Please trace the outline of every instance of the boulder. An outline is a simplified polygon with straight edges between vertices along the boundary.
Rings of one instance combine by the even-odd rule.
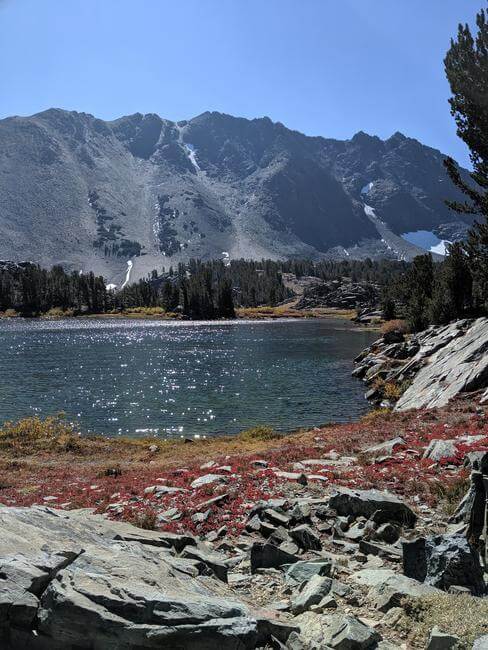
[[[464,536],[458,534],[454,535],[439,535],[426,538],[421,537],[416,540],[403,543],[403,567],[405,575],[419,581],[439,588],[447,592],[451,586],[460,586],[469,588],[472,594],[479,596],[485,594],[485,586],[482,569],[477,551],[469,544]]]
[[[305,583],[301,592],[292,600],[291,607],[292,613],[296,615],[301,613],[310,609],[311,606],[319,604],[325,596],[329,594],[332,584],[332,579],[315,574]]]
[[[322,546],[320,539],[308,525],[303,524],[289,531],[290,537],[296,542],[298,546],[304,550],[320,550]]]
[[[359,543],[359,550],[366,555],[373,555],[394,562],[401,562],[402,558],[402,550],[395,546],[382,544],[362,539]]]
[[[349,615],[336,614],[329,617],[329,625],[324,635],[323,642],[330,647],[339,650],[367,650],[376,647],[376,645],[381,639],[380,634],[373,628],[365,624],[356,618]]]
[[[333,564],[332,560],[326,559],[317,559],[315,560],[299,561],[288,566],[285,571],[285,584],[292,586],[297,586],[310,580],[315,575],[330,577],[333,569]]]
[[[396,448],[402,446],[406,444],[404,439],[400,437],[396,437],[392,439],[378,444],[367,448],[363,452],[367,454],[376,457],[391,455]]]
[[[441,591],[432,586],[420,583],[412,578],[402,575],[400,575],[389,569],[365,569],[351,575],[351,580],[356,583],[370,588],[370,597],[378,610],[386,612],[395,607],[399,607],[403,598],[407,597],[416,598],[437,594],[442,595]]]
[[[475,640],[472,650],[488,650],[488,635],[485,635]]]
[[[45,507],[13,508],[0,507],[0,564],[3,570],[0,585],[0,645],[2,649],[57,650],[101,648],[127,650],[147,650],[151,648],[183,648],[187,650],[254,648],[266,631],[263,615],[235,597],[225,584],[210,576],[195,576],[194,560],[176,557],[172,548],[155,544],[159,534],[141,530],[130,536],[131,525],[106,520],[88,510],[59,511]]]
[[[271,544],[267,543],[263,544],[257,542],[252,545],[250,557],[251,567],[251,572],[254,573],[260,568],[278,568],[282,565],[296,563],[299,559],[297,556],[290,554]]]
[[[329,501],[329,507],[335,510],[339,515],[346,516],[352,515],[353,517],[362,516],[369,518],[377,511],[380,510],[389,517],[389,521],[393,521],[409,527],[414,527],[417,517],[410,507],[395,495],[385,491],[371,490],[354,490],[343,487],[335,487],[336,492],[331,497]]]
[[[188,546],[182,552],[181,557],[195,560],[203,565],[207,570],[201,572],[209,575],[213,575],[220,580],[227,583],[227,567],[222,557],[214,553],[207,553],[195,547]]]
[[[449,458],[456,455],[456,440],[435,439],[430,441],[429,446],[424,450],[423,458],[427,458],[435,461],[439,461],[444,458]]]
[[[223,483],[227,482],[228,478],[224,475],[212,474],[206,474],[195,479],[191,484],[191,489],[197,489],[203,486],[209,485],[215,483]]]

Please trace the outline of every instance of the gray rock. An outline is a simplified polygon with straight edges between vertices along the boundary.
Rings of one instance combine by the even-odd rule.
[[[367,454],[376,457],[391,455],[395,449],[397,447],[405,445],[405,440],[400,437],[396,437],[392,439],[367,448],[363,452]]]
[[[311,607],[311,611],[319,613],[324,612],[330,609],[337,609],[338,605],[334,597],[329,594],[322,599],[318,604]]]
[[[250,560],[251,564],[251,572],[254,573],[260,568],[278,568],[283,565],[298,562],[299,558],[284,551],[273,545],[268,543],[264,544],[258,543],[254,543],[251,548]]]
[[[407,596],[413,598],[417,598],[434,594],[442,594],[442,592],[434,587],[419,582],[406,576],[397,574],[393,571],[389,569],[365,569],[351,575],[351,580],[356,583],[371,588],[370,595],[376,606],[381,612],[386,612],[395,607],[399,607],[402,599]]]
[[[483,595],[486,590],[478,553],[467,541],[463,535],[439,535],[403,543],[403,566],[405,575],[448,592],[450,586],[460,586],[469,588],[473,595]]]
[[[359,550],[366,555],[374,555],[388,560],[392,562],[401,562],[402,558],[402,551],[401,549],[391,545],[387,545],[363,539],[359,543]]]
[[[323,598],[329,594],[332,584],[332,580],[329,578],[315,574],[306,582],[301,592],[292,600],[291,607],[291,611],[296,615],[308,610],[313,605],[319,604]]]
[[[485,635],[475,640],[472,650],[488,650],[488,635]]]
[[[302,485],[307,485],[308,481],[307,477],[304,473],[290,472],[282,471],[277,469],[274,473],[277,477],[289,481],[295,481]]]
[[[341,487],[335,488],[336,492],[331,497],[329,501],[329,507],[335,510],[340,515],[346,516],[351,515],[356,517],[361,516],[368,518],[372,516],[376,511],[380,510],[389,516],[389,521],[393,521],[409,527],[415,526],[416,516],[409,506],[402,501],[397,496],[385,491],[371,490],[352,490],[348,488]]]
[[[195,575],[194,559],[174,557],[172,549],[158,543],[158,533],[140,530],[131,535],[131,525],[107,520],[86,510],[58,511],[46,507],[12,508],[0,507],[0,563],[3,578],[0,582],[0,647],[9,650],[24,648],[35,650],[66,650],[70,648],[101,648],[109,650],[147,650],[151,648],[184,648],[190,650],[253,648],[266,633],[263,615],[235,597],[222,582],[211,577]]]
[[[299,547],[295,543],[290,541],[291,542],[284,542],[279,545],[280,550],[282,550],[287,553],[292,555],[296,555],[299,551]]]
[[[310,523],[311,517],[311,508],[310,504],[306,503],[296,503],[289,513],[290,519],[291,519],[290,524],[294,526],[306,523]]]
[[[430,441],[428,446],[424,452],[423,457],[436,461],[440,461],[441,459],[455,456],[456,452],[456,440],[451,440],[435,439]]]
[[[187,546],[182,552],[181,557],[195,560],[207,568],[207,571],[203,571],[204,574],[213,575],[220,580],[227,583],[227,576],[228,570],[223,558],[219,555],[205,552],[195,547]]]
[[[308,525],[303,524],[289,531],[290,536],[303,550],[320,550],[322,546],[320,539]]]
[[[289,637],[285,646],[286,650],[310,650],[310,647],[300,635],[300,634],[296,632],[292,632]]]
[[[427,650],[449,650],[456,647],[459,642],[459,637],[449,634],[442,632],[436,625],[432,630],[428,641]]]
[[[366,650],[375,647],[378,642],[381,641],[381,636],[376,630],[363,623],[353,616],[349,616],[338,614],[331,616],[329,625],[323,639],[324,643],[337,650]]]
[[[206,474],[195,479],[191,484],[191,489],[197,489],[203,486],[208,485],[215,483],[226,483],[229,478],[223,475],[213,474]]]
[[[276,510],[269,508],[262,513],[262,517],[266,519],[274,525],[277,526],[281,526],[285,528],[289,525],[290,521],[290,517],[287,515]]]
[[[284,528],[280,526],[274,529],[268,538],[268,543],[272,544],[276,546],[281,546],[282,544],[286,544],[293,543],[289,535],[288,531]]]
[[[328,559],[319,559],[313,560],[299,561],[286,567],[284,579],[285,578],[286,585],[297,586],[311,579],[312,576],[316,575],[330,577],[333,569],[333,561]]]
[[[451,398],[462,393],[486,388],[488,381],[488,356],[486,352],[488,344],[488,319],[480,318],[473,321],[458,321],[442,328],[435,328],[424,333],[419,352],[409,363],[420,368],[414,375],[413,382],[397,402],[395,409],[402,411],[411,409],[440,407],[446,405]]]

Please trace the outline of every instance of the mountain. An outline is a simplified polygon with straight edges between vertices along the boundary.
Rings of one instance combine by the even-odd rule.
[[[172,122],[153,114],[136,114],[107,122],[84,113],[53,109],[28,117],[10,117],[0,121],[0,259],[32,260],[46,266],[59,263],[70,269],[96,271],[117,285],[187,258],[284,258],[288,257],[343,258],[386,257],[408,259],[426,249],[443,252],[442,240],[462,237],[469,225],[445,207],[444,200],[461,198],[446,176],[441,153],[399,133],[386,140],[360,132],[347,141],[305,136],[267,118],[248,120],[214,112],[205,113],[189,121]]]

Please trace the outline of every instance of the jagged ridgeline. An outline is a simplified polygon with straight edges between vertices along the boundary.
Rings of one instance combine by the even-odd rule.
[[[284,284],[283,275],[287,273],[299,278],[310,276],[324,281],[348,278],[353,282],[362,281],[383,285],[393,276],[404,272],[407,267],[406,263],[389,261],[301,261],[280,261],[264,260],[259,261],[236,260],[225,262],[220,260],[206,262],[191,260],[186,264],[181,263],[166,270],[154,271],[147,277],[116,291],[103,278],[92,273],[66,272],[60,265],[47,270],[31,263],[0,262],[0,311],[30,315],[46,314],[51,310],[76,314],[89,313],[103,313],[137,307],[145,308],[158,307],[168,312],[179,313],[191,319],[232,318],[236,307],[274,306],[292,297],[294,292]]]
[[[385,140],[360,132],[347,141],[305,136],[267,118],[248,120],[210,111],[186,122],[173,122],[154,115],[133,114],[108,123],[84,113],[51,109],[30,117],[10,117],[0,121],[0,259],[28,259],[46,268],[58,263],[68,270],[90,270],[120,287],[131,259],[131,280],[143,278],[153,269],[198,259],[376,259],[409,260],[427,250],[442,254],[445,241],[454,241],[463,237],[472,220],[471,215],[452,213],[444,200],[462,201],[462,194],[447,177],[441,153],[399,133]]]

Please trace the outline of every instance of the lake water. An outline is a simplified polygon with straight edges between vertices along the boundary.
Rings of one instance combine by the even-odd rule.
[[[348,322],[333,319],[319,320],[259,322],[205,322],[201,323],[158,321],[72,319],[53,321],[11,319],[0,321],[0,423],[34,414],[45,416],[62,411],[84,431],[112,435],[194,436],[232,434],[255,425],[266,424],[283,431],[356,418],[367,410],[363,384],[350,376],[353,358],[376,338],[377,334],[353,328]]]

